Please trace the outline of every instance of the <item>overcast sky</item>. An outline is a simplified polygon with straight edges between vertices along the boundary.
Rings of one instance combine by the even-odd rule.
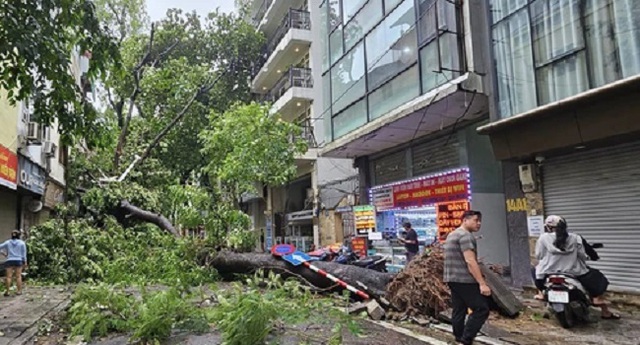
[[[203,16],[213,11],[217,8],[224,12],[230,12],[234,10],[234,0],[146,0],[148,13],[152,21],[156,21],[163,18],[168,8],[180,8],[186,12],[190,12],[194,10]]]

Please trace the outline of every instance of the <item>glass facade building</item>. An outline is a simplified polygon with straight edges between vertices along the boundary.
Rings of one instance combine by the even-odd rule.
[[[321,20],[322,67],[323,89],[323,117],[325,121],[325,143],[339,138],[417,97],[428,92],[465,73],[461,21],[461,7],[458,0],[325,0],[320,4]]]
[[[506,118],[625,78],[640,74],[640,0],[490,0],[492,28],[492,45],[496,68],[499,118]]]

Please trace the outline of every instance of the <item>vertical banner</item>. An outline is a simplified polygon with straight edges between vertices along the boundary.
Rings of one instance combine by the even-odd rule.
[[[0,184],[11,189],[17,189],[18,175],[18,159],[17,155],[12,152],[7,148],[1,145],[0,146]]]
[[[437,215],[438,235],[439,241],[444,241],[449,233],[453,231],[461,225],[464,212],[470,209],[470,203],[466,200],[441,203],[436,205]]]
[[[355,224],[356,231],[356,235],[368,235],[369,232],[374,232],[376,229],[376,211],[374,206],[370,205],[363,205],[361,206],[354,206],[353,208]]]
[[[351,241],[351,247],[352,251],[358,255],[359,257],[363,257],[367,255],[367,238],[365,237],[353,237]]]
[[[269,251],[273,245],[273,237],[272,224],[272,220],[270,216],[268,216],[266,220],[265,233],[265,248],[268,252]]]

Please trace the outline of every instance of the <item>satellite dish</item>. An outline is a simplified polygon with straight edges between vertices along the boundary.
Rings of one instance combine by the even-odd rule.
[[[33,213],[37,213],[42,210],[43,206],[43,202],[41,200],[33,199],[28,204],[28,210]]]

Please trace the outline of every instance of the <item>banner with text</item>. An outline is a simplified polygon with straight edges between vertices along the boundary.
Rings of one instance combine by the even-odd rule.
[[[374,206],[370,205],[364,205],[360,206],[354,206],[353,209],[355,225],[357,235],[366,235],[370,232],[374,232],[376,228],[376,210]]]
[[[459,171],[407,182],[393,186],[393,193],[394,207],[399,208],[428,206],[444,202],[460,200],[468,200],[469,196],[469,176],[466,170]]]
[[[466,200],[453,201],[455,202],[438,203],[436,208],[437,214],[438,235],[439,241],[444,241],[447,235],[462,224],[462,216],[464,212],[470,209],[470,203]]]
[[[6,147],[0,145],[0,184],[11,189],[17,189],[18,165],[18,158],[16,154],[12,152]]]

